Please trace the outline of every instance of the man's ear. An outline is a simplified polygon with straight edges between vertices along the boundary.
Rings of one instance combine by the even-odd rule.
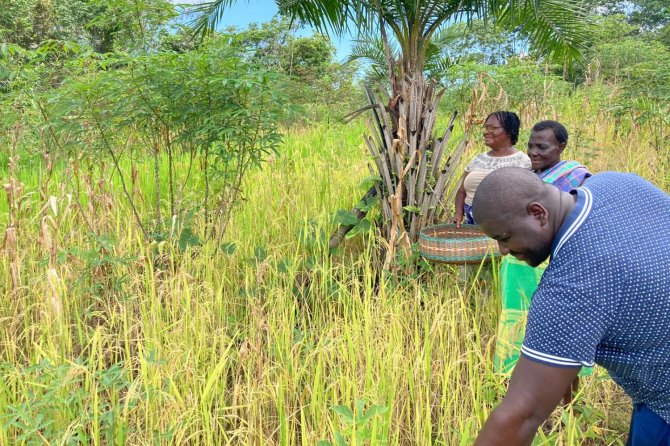
[[[541,225],[547,224],[549,216],[546,208],[541,204],[537,202],[531,202],[527,207],[527,211],[530,216],[539,221]]]
[[[560,143],[559,146],[559,154],[562,153],[566,146],[566,143]]]

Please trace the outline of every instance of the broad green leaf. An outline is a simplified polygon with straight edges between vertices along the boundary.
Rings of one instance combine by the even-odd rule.
[[[355,225],[345,236],[345,240],[348,240],[353,238],[360,234],[361,234],[359,225]]]
[[[378,175],[372,175],[365,178],[360,182],[359,187],[364,190],[368,190],[378,184],[382,182],[382,178]]]
[[[374,197],[369,197],[365,199],[358,202],[355,207],[359,209],[364,212],[368,212],[379,203],[379,198],[376,196],[372,196]]]
[[[339,415],[343,420],[344,421],[348,423],[353,423],[354,419],[354,415],[351,410],[347,407],[342,405],[332,406],[332,410]]]
[[[221,244],[221,251],[226,255],[232,255],[236,252],[237,246],[235,242],[225,242]]]
[[[356,420],[360,423],[364,423],[374,417],[378,415],[382,415],[388,411],[388,407],[384,406],[376,405],[367,409],[364,414]]]
[[[190,227],[185,227],[181,232],[180,237],[178,242],[179,248],[182,252],[187,250],[190,246],[200,246],[202,243],[200,239],[197,235],[193,233]]]
[[[359,220],[357,216],[352,212],[341,209],[337,211],[335,219],[336,223],[343,225],[356,225]]]
[[[260,245],[256,247],[254,251],[254,255],[255,259],[259,262],[263,262],[267,257],[267,252],[264,246]]]
[[[363,234],[367,233],[371,229],[372,225],[370,221],[371,220],[363,219],[357,224],[359,233]]]
[[[283,257],[279,262],[277,266],[279,271],[282,273],[284,273],[288,272],[291,268],[293,264],[293,260],[289,258]]]
[[[419,207],[415,206],[404,206],[403,208],[405,211],[417,214],[420,214],[421,210]]]
[[[355,444],[366,444],[367,441],[370,440],[372,435],[371,430],[369,427],[366,426],[364,427],[356,430],[355,435],[354,433],[355,440]]]
[[[339,446],[348,446],[347,442],[344,436],[339,432],[335,432],[334,437],[335,437],[336,445]]]

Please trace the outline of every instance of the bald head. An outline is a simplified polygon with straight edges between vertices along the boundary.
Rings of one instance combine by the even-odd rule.
[[[474,197],[472,210],[475,221],[479,224],[486,222],[494,223],[499,220],[506,220],[512,217],[525,214],[527,205],[533,202],[544,203],[550,193],[552,186],[545,183],[534,173],[528,169],[516,167],[508,167],[495,170],[485,177],[478,187]]]
[[[483,232],[497,241],[502,255],[510,254],[534,267],[539,265],[550,256],[552,243],[562,224],[575,206],[573,196],[541,181],[532,171],[522,168],[510,167],[496,170],[487,175],[476,190],[473,202],[473,215],[476,222],[480,225]]]

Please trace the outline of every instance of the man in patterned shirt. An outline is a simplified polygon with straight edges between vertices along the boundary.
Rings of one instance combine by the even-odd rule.
[[[474,218],[487,234],[498,241],[501,253],[511,254],[535,267],[549,257],[550,262],[532,299],[521,357],[512,375],[508,391],[502,403],[491,413],[475,445],[530,445],[539,425],[550,415],[583,366],[602,365],[632,399],[634,406],[628,442],[630,446],[670,446],[670,196],[638,176],[612,172],[598,174],[586,180],[583,186],[567,193],[543,182],[527,169],[505,168],[492,172],[479,186],[473,205]]]

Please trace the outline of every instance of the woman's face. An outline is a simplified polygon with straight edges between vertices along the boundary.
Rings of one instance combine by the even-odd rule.
[[[499,149],[503,149],[513,146],[511,139],[496,116],[492,115],[486,121],[484,125],[484,133],[483,133],[485,145],[494,150]]]
[[[527,153],[531,161],[533,170],[542,171],[552,167],[560,161],[560,157],[565,145],[558,142],[554,133],[553,129],[550,128],[539,131],[532,131],[528,143],[528,149]]]

